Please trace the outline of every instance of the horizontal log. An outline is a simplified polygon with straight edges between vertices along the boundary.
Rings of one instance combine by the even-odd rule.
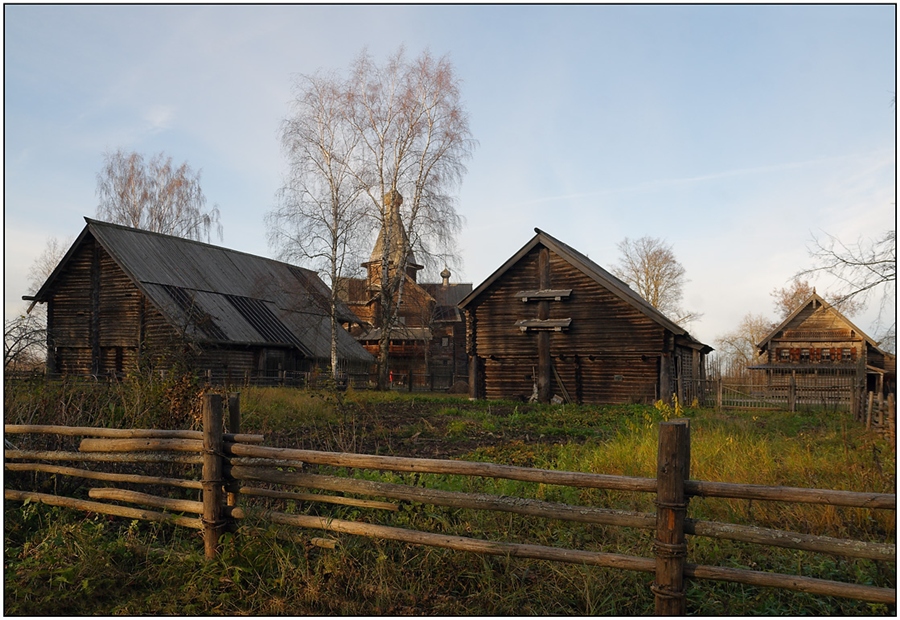
[[[237,479],[284,484],[340,492],[346,492],[420,502],[429,504],[463,508],[501,511],[524,515],[606,525],[625,526],[651,529],[656,527],[656,516],[652,514],[580,506],[479,493],[464,493],[422,488],[398,484],[343,478],[313,474],[285,472],[263,468],[253,468],[234,466],[230,474]]]
[[[120,452],[153,451],[201,452],[203,448],[202,439],[135,438],[131,439],[88,438],[80,440],[79,451],[86,452]]]
[[[60,451],[10,450],[4,450],[5,459],[17,459],[88,462],[147,463],[147,462],[160,463],[201,464],[203,459],[200,455],[174,454],[165,452],[131,453],[103,452],[93,453]]]
[[[832,596],[892,605],[896,604],[896,590],[892,589],[846,583],[807,577],[730,568],[690,564],[684,564],[684,575],[690,578],[732,582],[756,586],[770,587],[819,595]]]
[[[69,467],[37,463],[5,463],[5,469],[9,471],[37,471],[47,473],[66,475],[88,479],[141,484],[152,484],[193,489],[202,489],[201,482],[197,480],[191,480],[143,475],[100,472]]]
[[[274,471],[264,468],[234,467],[231,473],[235,478],[293,485],[326,490],[379,496],[452,507],[501,511],[531,516],[616,526],[622,526],[649,529],[656,527],[656,516],[652,514],[579,506],[478,493],[460,493],[387,483],[309,474]],[[881,560],[893,560],[897,554],[895,545],[832,538],[756,527],[687,519],[684,530],[689,534],[854,557]]]
[[[654,573],[656,560],[652,559],[614,554],[562,549],[551,547],[513,543],[504,543],[452,536],[304,515],[291,515],[264,510],[259,516],[274,523],[332,531],[492,555],[498,555],[585,564]],[[896,590],[791,575],[691,564],[685,564],[686,577],[741,583],[879,603],[896,604]]]
[[[792,487],[778,487],[759,485],[688,480],[684,482],[686,494],[694,496],[793,502],[867,508],[896,509],[896,495],[892,494],[812,489]]]
[[[100,502],[70,498],[40,493],[4,489],[4,495],[7,500],[23,501],[28,500],[45,504],[128,518],[168,523],[195,529],[202,529],[202,524],[200,519],[108,504]]]
[[[399,510],[398,506],[392,503],[318,494],[298,493],[251,487],[240,487],[239,493],[244,495],[301,501],[308,501],[377,509],[395,511]]]
[[[10,434],[38,433],[45,434],[55,434],[69,436],[78,436],[116,438],[147,438],[202,439],[202,431],[182,430],[147,429],[123,429],[88,427],[75,427],[56,425],[23,425],[5,424],[5,433]],[[258,444],[264,442],[264,435],[239,433],[240,434],[224,433],[225,441]]]
[[[820,536],[742,525],[686,519],[684,529],[687,534],[739,541],[850,557],[889,561],[896,560],[896,544],[874,543]]]
[[[486,554],[566,562],[646,572],[655,572],[655,560],[627,555],[575,550],[528,544],[496,542],[457,536],[438,534],[385,526],[306,515],[294,515],[272,511],[255,511],[247,509],[247,513],[277,524],[303,527],[397,541]]]
[[[100,499],[136,503],[156,508],[181,512],[188,512],[196,514],[202,514],[203,506],[202,502],[198,501],[168,498],[129,490],[113,488],[91,488],[88,495],[93,499]]]
[[[287,468],[302,469],[303,463],[298,461],[286,459],[252,458],[243,458],[233,457],[228,460],[233,465],[254,466]]]
[[[645,492],[656,492],[656,482],[655,478],[642,478],[575,472],[568,472],[464,461],[364,455],[247,445],[230,443],[225,445],[226,454],[241,457],[274,458],[299,461],[314,464],[379,470],[479,476],[576,487]]]

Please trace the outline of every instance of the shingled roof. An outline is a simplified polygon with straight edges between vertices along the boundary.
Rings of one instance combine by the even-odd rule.
[[[171,324],[178,327],[188,325],[187,335],[196,341],[218,345],[285,346],[296,348],[307,358],[330,359],[329,290],[314,271],[266,258],[204,243],[103,222],[86,218],[86,226],[61,262],[32,299],[42,303],[52,297],[55,282],[86,237],[91,236],[100,244],[135,285],[158,309]],[[344,329],[338,331],[338,354],[341,359],[358,362],[372,362],[372,357]],[[339,321],[360,322],[344,303],[339,303]]]

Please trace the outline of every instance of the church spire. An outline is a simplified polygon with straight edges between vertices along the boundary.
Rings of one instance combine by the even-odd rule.
[[[400,210],[403,200],[402,195],[394,189],[384,195],[384,220],[368,262],[362,264],[371,270],[371,266],[381,264],[384,239],[386,235],[390,243],[388,257],[390,267],[395,267],[401,263],[404,247],[406,251],[406,268],[410,276],[414,279],[417,271],[424,267],[417,264],[402,221]]]

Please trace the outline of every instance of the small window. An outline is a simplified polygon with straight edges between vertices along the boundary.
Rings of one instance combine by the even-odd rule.
[[[831,360],[831,350],[828,348],[823,348],[821,351],[821,361],[826,362],[830,362]]]
[[[843,348],[842,351],[842,355],[841,359],[843,362],[847,362],[852,361],[852,349],[850,348]]]
[[[789,349],[780,349],[780,355],[779,357],[781,362],[790,362],[790,353]]]
[[[441,340],[441,346],[444,347],[448,347],[449,345],[449,338],[445,337],[444,336]]]
[[[805,348],[801,350],[800,355],[800,359],[801,363],[809,363],[810,361],[810,350]]]

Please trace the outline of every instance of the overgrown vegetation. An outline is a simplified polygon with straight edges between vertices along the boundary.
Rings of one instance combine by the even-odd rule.
[[[224,538],[221,557],[206,563],[196,531],[10,501],[5,506],[5,613],[12,615],[117,614],[391,615],[426,614],[460,615],[643,614],[653,613],[652,575],[538,561],[486,556],[336,534],[244,523],[238,534]],[[534,405],[509,402],[473,402],[458,397],[388,393],[322,393],[274,388],[242,390],[243,432],[265,432],[267,444],[330,450],[477,460],[564,470],[653,477],[658,422],[673,411],[638,405],[607,407]],[[691,419],[692,449],[691,476],[696,479],[895,493],[895,455],[889,444],[839,413],[719,412],[685,408],[679,413]],[[276,509],[487,539],[651,556],[653,532],[401,502],[396,513],[317,503],[280,501]],[[6,385],[5,422],[101,424],[128,426],[160,426],[168,392],[159,385],[139,399],[125,385],[53,385],[30,388]],[[691,517],[880,542],[896,541],[895,513],[768,502],[694,498],[688,511]],[[895,588],[895,565],[690,536],[689,562],[796,574]],[[687,589],[689,613],[704,615],[780,614],[893,615],[894,607],[727,583],[691,581]],[[490,479],[355,471],[349,475],[454,490],[486,492],[631,510],[653,511],[652,495],[577,489]],[[337,541],[334,550],[312,545],[315,536]],[[175,424],[191,426],[189,413]]]

